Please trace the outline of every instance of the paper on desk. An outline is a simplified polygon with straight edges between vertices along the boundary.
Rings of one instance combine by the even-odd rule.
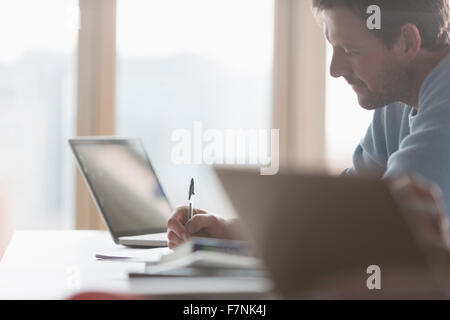
[[[172,252],[172,250],[167,247],[156,248],[144,249],[138,249],[122,247],[118,247],[120,248],[111,249],[96,253],[95,257],[98,259],[119,261],[136,262],[157,263],[162,255]]]

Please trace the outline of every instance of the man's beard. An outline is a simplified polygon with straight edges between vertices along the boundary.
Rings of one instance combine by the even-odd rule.
[[[395,102],[404,101],[410,96],[411,86],[411,81],[412,77],[410,77],[408,72],[403,72],[400,76],[387,80],[381,89],[377,91],[372,91],[365,85],[364,91],[364,95],[357,94],[359,103],[361,107],[368,110],[372,110],[384,107]]]
[[[399,101],[393,93],[378,93],[369,91],[369,95],[364,97],[360,97],[358,94],[358,101],[361,107],[368,110],[372,110],[384,107],[394,102]]]

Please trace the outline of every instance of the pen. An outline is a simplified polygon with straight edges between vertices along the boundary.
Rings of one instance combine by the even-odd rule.
[[[193,217],[194,201],[194,194],[195,196],[194,189],[194,182],[193,178],[191,178],[189,190],[188,205],[188,220],[189,220]]]

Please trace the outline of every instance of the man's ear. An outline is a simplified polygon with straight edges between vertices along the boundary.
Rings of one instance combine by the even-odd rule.
[[[416,57],[420,50],[422,45],[422,41],[420,33],[416,25],[412,24],[406,24],[401,27],[400,34],[396,42],[395,47],[395,51],[398,56],[405,62],[410,62]]]

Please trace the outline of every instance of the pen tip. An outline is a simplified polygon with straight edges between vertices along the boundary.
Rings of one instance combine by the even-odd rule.
[[[189,200],[194,193],[195,195],[194,190],[194,180],[195,179],[191,178],[189,190]]]

